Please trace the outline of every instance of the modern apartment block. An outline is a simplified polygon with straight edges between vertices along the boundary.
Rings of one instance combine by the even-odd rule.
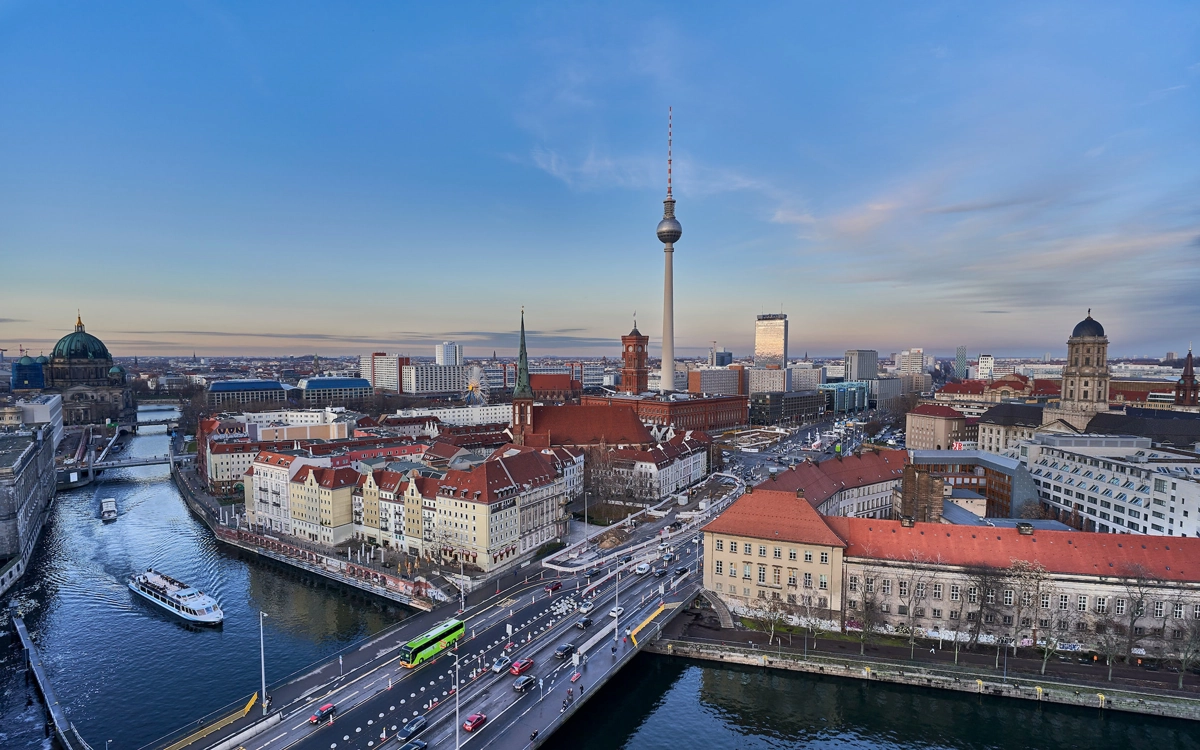
[[[463,347],[452,341],[445,341],[440,344],[435,345],[435,364],[442,366],[463,366]]]
[[[878,375],[878,352],[874,350],[846,350],[845,355],[845,381],[864,381],[876,379]]]

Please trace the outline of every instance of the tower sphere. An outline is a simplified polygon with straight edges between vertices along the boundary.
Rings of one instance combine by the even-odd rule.
[[[682,230],[680,223],[673,217],[661,219],[658,225],[656,232],[658,240],[664,244],[676,242],[681,238]]]

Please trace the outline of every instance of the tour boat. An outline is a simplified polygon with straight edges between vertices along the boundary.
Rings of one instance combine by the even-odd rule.
[[[216,600],[195,588],[152,569],[148,568],[145,573],[136,575],[129,583],[129,588],[144,598],[190,622],[215,625],[223,621],[224,615]]]
[[[100,517],[103,522],[111,522],[116,520],[118,516],[116,501],[114,498],[106,498],[101,501],[101,506]]]

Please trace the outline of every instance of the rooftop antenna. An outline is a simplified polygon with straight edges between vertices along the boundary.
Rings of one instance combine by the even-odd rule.
[[[668,134],[668,178],[667,195],[668,199],[672,197],[672,148],[673,126],[673,107],[669,107]]]

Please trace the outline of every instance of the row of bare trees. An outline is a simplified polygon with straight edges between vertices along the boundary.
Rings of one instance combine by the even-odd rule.
[[[1200,663],[1200,621],[1195,615],[1200,599],[1165,593],[1171,590],[1142,566],[1128,566],[1121,572],[1116,592],[1109,595],[1081,594],[1078,587],[1066,587],[1037,562],[1015,559],[1006,567],[978,566],[949,573],[938,559],[925,558],[915,552],[899,565],[864,565],[847,580],[848,624],[858,632],[861,654],[867,642],[889,626],[907,637],[912,656],[923,619],[949,623],[948,634],[941,625],[924,630],[925,637],[949,637],[953,642],[957,664],[961,647],[976,650],[983,640],[994,647],[997,667],[1002,649],[1028,645],[1039,650],[1042,674],[1055,654],[1090,651],[1105,659],[1111,681],[1113,665],[1122,659],[1130,663],[1142,652],[1149,658],[1169,660],[1179,668],[1180,684],[1184,673]]]

